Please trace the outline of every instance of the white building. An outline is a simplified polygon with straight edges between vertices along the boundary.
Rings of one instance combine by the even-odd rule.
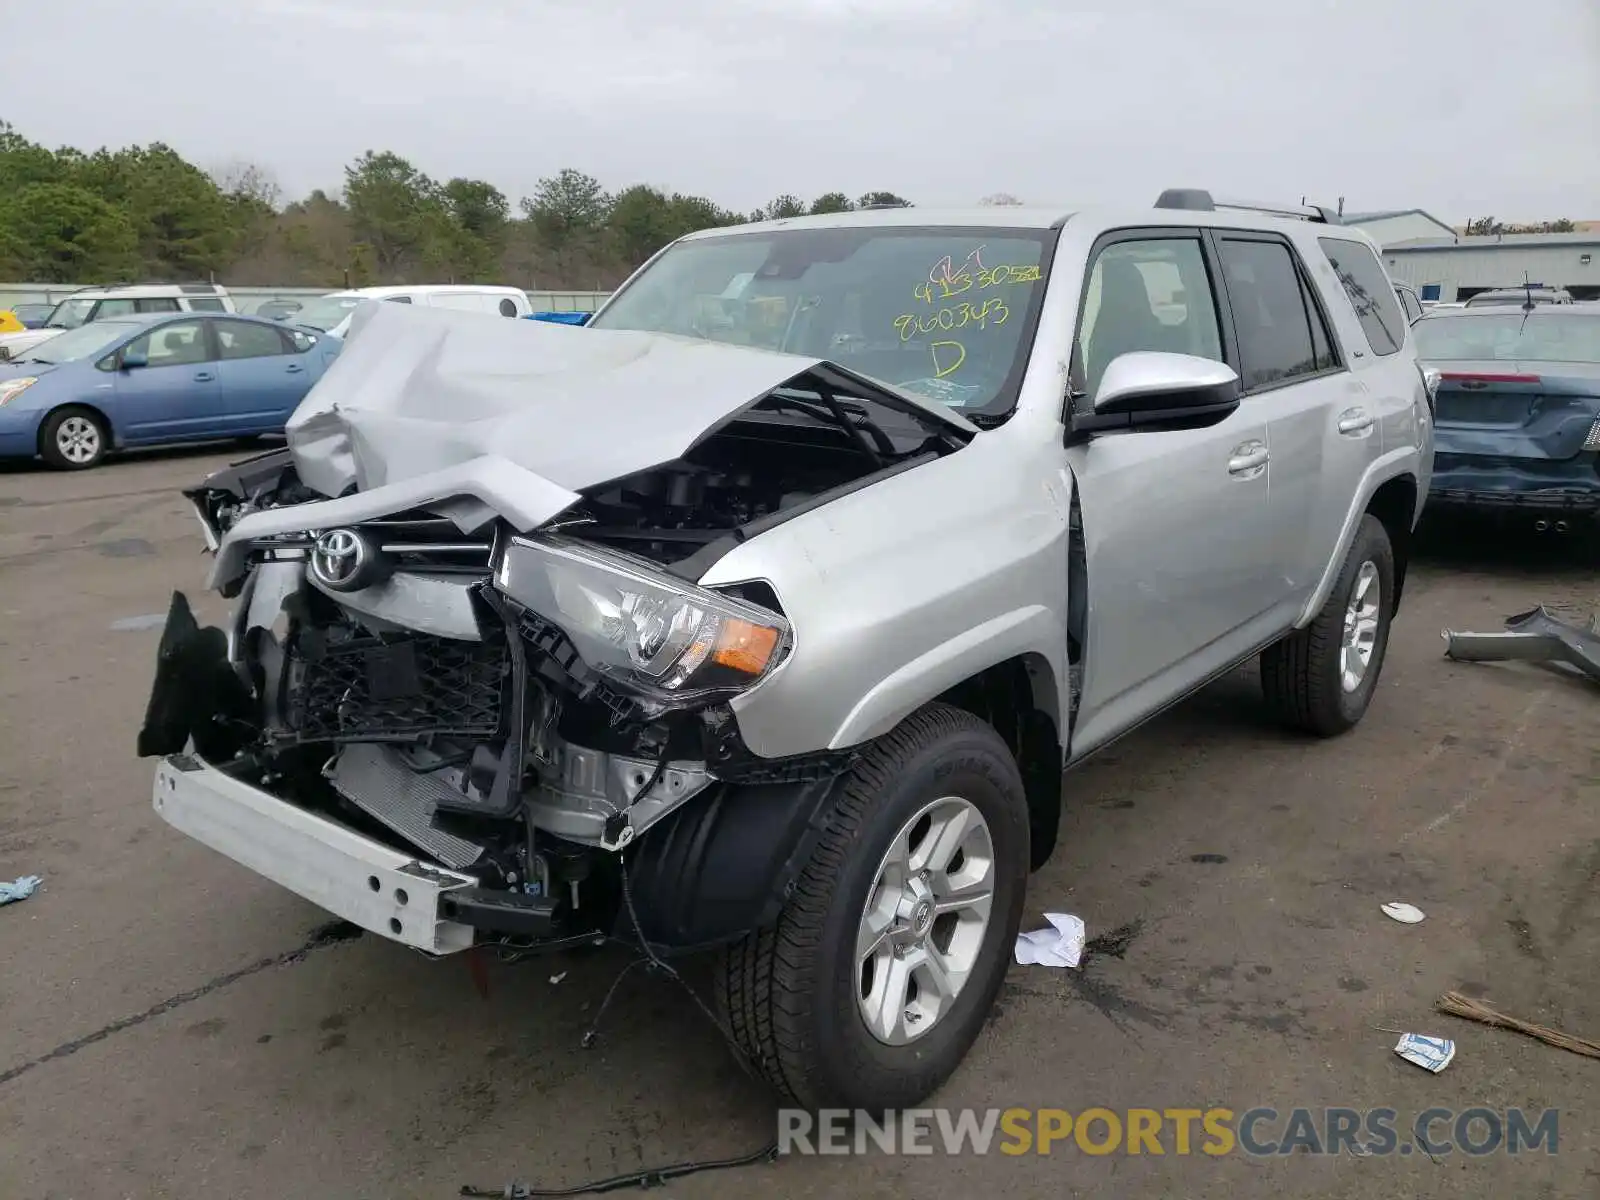
[[[1467,299],[1480,291],[1531,284],[1568,290],[1575,300],[1600,299],[1600,232],[1436,237],[1381,243],[1384,260],[1392,279],[1412,284],[1421,299],[1447,302]]]

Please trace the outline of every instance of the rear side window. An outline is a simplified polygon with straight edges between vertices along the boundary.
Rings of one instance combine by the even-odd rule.
[[[172,297],[148,297],[136,299],[136,308],[139,313],[169,313],[181,311],[177,299]]]
[[[222,299],[212,297],[189,297],[188,306],[191,311],[223,312],[228,311]]]
[[[218,321],[215,326],[221,357],[224,361],[275,356],[295,352],[291,342],[282,330],[269,326],[236,321]]]
[[[1404,343],[1406,323],[1392,287],[1371,248],[1363,243],[1338,238],[1320,238],[1319,244],[1335,271],[1356,313],[1372,351],[1381,357],[1396,353]]]
[[[1329,369],[1335,362],[1319,310],[1307,295],[1290,248],[1280,241],[1222,238],[1220,244],[1220,257],[1239,347],[1242,383],[1245,391],[1282,384]]]

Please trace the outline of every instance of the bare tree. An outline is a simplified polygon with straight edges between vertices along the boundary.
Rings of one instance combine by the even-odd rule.
[[[225,194],[252,201],[274,212],[279,211],[282,197],[282,188],[270,170],[256,164],[240,160],[235,160],[213,170],[209,174],[219,190]]]
[[[1023,204],[1022,200],[1010,193],[998,192],[984,197],[979,201],[979,205],[990,206],[1019,206]]]

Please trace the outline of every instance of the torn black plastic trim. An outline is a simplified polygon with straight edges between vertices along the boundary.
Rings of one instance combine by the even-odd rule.
[[[195,752],[208,761],[222,763],[234,757],[257,733],[254,696],[228,660],[226,633],[221,628],[198,625],[184,592],[174,590],[158,648],[155,676],[136,744],[139,757],[159,757],[186,751],[192,739]]]
[[[660,949],[686,954],[723,945],[775,921],[821,836],[840,778],[830,777],[802,782],[725,786],[671,812],[639,838],[625,866],[642,936]],[[632,932],[625,914],[619,914],[619,937]]]

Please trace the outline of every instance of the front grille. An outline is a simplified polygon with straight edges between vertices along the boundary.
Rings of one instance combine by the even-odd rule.
[[[423,513],[410,513],[364,522],[359,528],[378,543],[399,569],[454,573],[486,574],[489,569],[492,546],[492,531],[464,536],[453,521]]]
[[[483,740],[499,733],[511,674],[510,656],[502,635],[479,643],[417,634],[364,635],[335,640],[315,630],[299,633],[291,646],[287,721],[294,741],[374,741],[410,739],[427,734]]]
[[[1597,418],[1591,427],[1581,448],[1586,451],[1600,450],[1600,418]]]

